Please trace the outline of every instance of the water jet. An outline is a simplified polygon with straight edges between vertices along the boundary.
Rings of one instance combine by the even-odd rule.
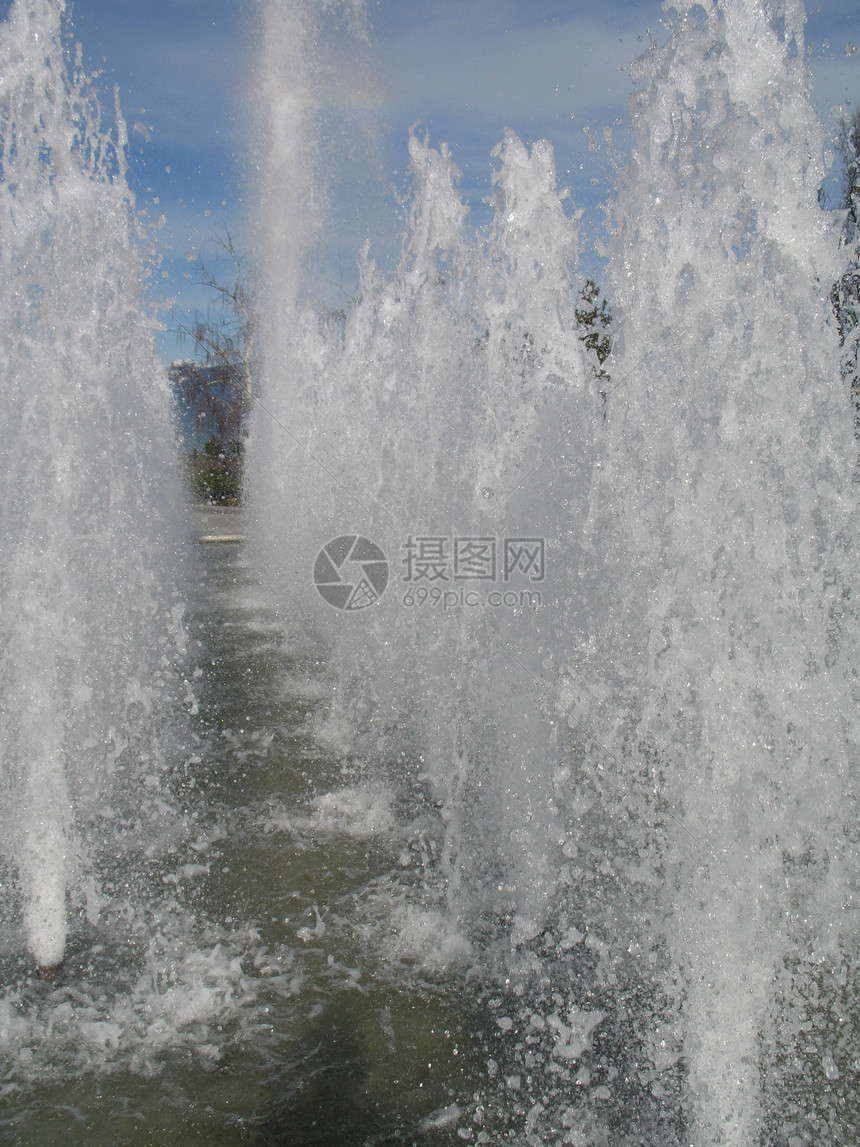
[[[666,38],[634,65],[633,151],[615,186],[606,282],[614,308],[612,354],[601,377],[577,321],[579,210],[558,178],[552,145],[506,132],[488,161],[489,224],[470,227],[453,151],[417,129],[407,141],[411,181],[396,265],[359,253],[360,294],[342,315],[321,317],[305,299],[329,205],[326,83],[339,72],[328,41],[363,37],[356,4],[263,3],[258,57],[261,398],[248,451],[248,505],[231,516],[230,545],[214,511],[176,522],[170,420],[140,296],[139,238],[124,177],[122,118],[106,123],[91,82],[64,57],[60,3],[18,3],[0,38],[3,202],[0,230],[4,451],[0,721],[3,865],[0,970],[1,1127],[22,1138],[84,1144],[140,1139],[265,1144],[332,1134],[431,1142],[728,1144],[856,1141],[853,1065],[857,1058],[856,524],[855,447],[827,294],[841,271],[837,229],[817,201],[824,138],[806,99],[801,7],[730,0],[680,9]],[[375,604],[338,609],[341,550],[315,585],[317,557],[359,536],[373,543]],[[192,570],[180,584],[175,555]]]
[[[345,757],[397,784],[424,785],[441,812],[440,898],[464,945],[516,970],[526,996],[557,975],[572,995],[534,1006],[534,1030],[563,1033],[542,1063],[559,1079],[583,1014],[611,1015],[611,984],[638,997],[639,1019],[618,1019],[620,1039],[638,1041],[639,1083],[604,1122],[596,1111],[614,1092],[606,1078],[574,1109],[601,1143],[610,1123],[635,1127],[634,1108],[683,1086],[672,1136],[741,1145],[764,1140],[770,1125],[762,1043],[786,1038],[785,997],[774,1003],[789,966],[819,957],[838,983],[857,968],[856,482],[851,400],[841,376],[828,290],[841,274],[837,220],[819,205],[825,143],[807,94],[801,4],[679,4],[668,38],[632,65],[634,148],[611,201],[608,290],[616,315],[606,386],[586,359],[573,313],[577,215],[556,183],[551,146],[507,136],[495,154],[493,224],[471,236],[452,154],[414,133],[410,141],[412,196],[400,264],[385,276],[363,252],[359,296],[338,335],[318,334],[301,298],[320,217],[307,224],[306,202],[324,203],[327,172],[315,162],[320,82],[307,44],[320,38],[312,6],[291,5],[287,38],[280,7],[265,6],[267,43],[278,49],[262,66],[260,91],[289,90],[296,117],[282,117],[283,99],[265,104],[261,246],[270,329],[264,329],[263,397],[251,474],[257,553],[279,580],[278,598],[318,633],[338,667],[329,720]],[[458,544],[496,548],[526,538],[546,545],[541,610],[451,609],[429,583],[456,586]],[[372,619],[314,612],[306,572],[322,543],[349,532],[375,540],[401,574],[400,595],[384,595]],[[533,1128],[553,1122],[536,1083]],[[569,1096],[590,1091],[568,1068]],[[598,963],[575,957],[584,935]],[[417,567],[426,580],[424,598],[409,584]],[[798,971],[788,994],[813,990]],[[303,220],[278,243],[283,218]]]
[[[125,127],[117,112],[112,127],[90,77],[68,59],[63,43],[63,2],[16,3],[0,32],[0,119],[2,339],[4,465],[0,515],[3,610],[0,676],[0,774],[3,788],[2,845],[6,870],[17,872],[24,939],[40,971],[62,964],[70,916],[88,895],[90,916],[99,912],[95,854],[110,847],[111,815],[106,811],[157,765],[173,662],[178,668],[181,637],[178,584],[170,581],[181,518],[169,404],[141,297],[142,246],[125,177]]]

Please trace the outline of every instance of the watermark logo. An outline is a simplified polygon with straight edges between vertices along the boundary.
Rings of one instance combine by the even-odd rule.
[[[500,567],[504,583],[509,582],[518,575],[533,583],[543,581],[545,576],[545,539],[537,537],[449,536],[409,535],[404,545],[401,565],[405,568],[401,580],[411,583],[497,582]]]
[[[410,534],[401,548],[401,581],[407,585],[400,602],[407,608],[438,607],[444,610],[484,607],[516,611],[536,610],[542,606],[542,595],[535,585],[545,579],[546,539],[530,536],[499,537],[483,535],[444,535]]]
[[[320,594],[327,603],[340,610],[356,611],[377,603],[385,590],[389,576],[389,565],[385,555],[378,545],[361,535],[344,535],[329,542],[319,551],[314,564],[314,582]]]
[[[546,552],[545,538],[530,536],[499,537],[483,535],[435,535],[410,533],[400,547],[401,604],[406,608],[437,607],[445,610],[482,607],[534,612],[544,604],[538,584],[545,580]],[[320,550],[314,563],[314,582],[323,600],[339,610],[356,611],[379,602],[392,574],[387,558],[379,546],[362,535],[350,534],[333,539]]]

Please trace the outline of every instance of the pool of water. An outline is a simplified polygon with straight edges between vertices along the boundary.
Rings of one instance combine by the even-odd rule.
[[[682,1144],[681,1072],[672,1057],[655,1073],[652,1044],[660,1003],[623,946],[603,943],[623,906],[618,896],[583,876],[581,930],[560,918],[520,951],[511,950],[510,920],[490,920],[466,933],[446,907],[442,811],[419,783],[348,757],[335,742],[329,717],[330,670],[316,648],[266,601],[244,545],[240,512],[192,509],[189,528],[192,581],[186,620],[189,641],[186,738],[141,800],[162,802],[176,839],[103,857],[91,895],[73,914],[65,964],[53,979],[36,975],[15,919],[14,881],[3,881],[5,926],[0,933],[0,1141],[11,1144],[234,1144],[429,1145],[449,1143]]]
[[[439,830],[434,807],[419,793],[395,794],[321,742],[318,731],[327,695],[325,663],[284,635],[284,623],[267,609],[239,542],[200,544],[199,537],[240,532],[237,514],[192,512],[194,587],[189,616],[188,743],[171,769],[170,798],[183,806],[184,836],[166,860],[160,852],[147,866],[113,857],[102,874],[97,911],[81,910],[73,921],[66,964],[53,980],[35,976],[12,924],[2,935],[0,1140],[9,1144],[234,1143],[443,1143],[478,1137],[488,1119],[480,1097],[498,1025],[481,1020],[486,992],[469,946],[444,922],[434,870]]]
[[[343,754],[332,735],[330,668],[310,641],[268,605],[243,542],[200,542],[200,538],[243,534],[239,512],[194,510],[188,532],[193,575],[188,614],[187,730],[163,776],[140,800],[163,802],[175,839],[102,857],[91,896],[73,912],[66,962],[55,978],[39,978],[25,950],[10,879],[3,877],[0,937],[0,1142],[11,1145],[234,1144],[424,1145],[469,1143],[673,1146],[689,1143],[685,1070],[673,1004],[662,995],[666,955],[658,941],[643,949],[650,927],[628,883],[605,864],[613,843],[597,834],[577,858],[576,880],[541,934],[517,948],[507,919],[460,926],[446,905],[443,811],[418,784]],[[798,1142],[836,1142],[851,1119],[847,1078],[820,1079],[820,1046],[838,1048],[851,1034],[843,1017],[832,1031],[787,1055],[774,1043],[769,1089],[773,1118],[762,1142],[785,1143],[800,1129]],[[848,1016],[853,981],[835,989],[824,972],[815,980],[818,1003],[797,1022]]]

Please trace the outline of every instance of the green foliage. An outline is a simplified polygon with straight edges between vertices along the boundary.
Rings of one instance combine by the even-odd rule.
[[[582,333],[578,336],[596,360],[593,365],[597,379],[602,383],[600,393],[605,403],[610,376],[603,366],[611,351],[611,339],[608,329],[612,321],[611,308],[605,296],[601,298],[600,288],[594,280],[588,279],[579,292],[578,300],[579,304],[575,310],[577,323]]]
[[[237,505],[241,499],[244,447],[242,440],[234,438],[226,444],[217,438],[212,436],[201,450],[193,450],[186,461],[186,471],[190,491],[195,500],[209,504],[226,505]]]

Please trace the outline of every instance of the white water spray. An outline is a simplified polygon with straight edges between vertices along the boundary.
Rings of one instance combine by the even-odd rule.
[[[302,64],[284,71],[291,92],[269,102],[262,138],[279,143],[262,180],[261,254],[271,295],[263,311],[263,396],[250,463],[252,512],[258,517],[257,546],[284,599],[332,644],[340,668],[334,708],[354,752],[366,760],[407,761],[405,783],[428,784],[447,819],[445,854],[448,906],[456,918],[512,918],[518,943],[537,934],[551,898],[553,871],[548,855],[557,848],[546,762],[553,735],[533,697],[522,707],[518,696],[539,677],[542,621],[533,608],[445,610],[404,579],[410,537],[443,538],[446,554],[457,538],[491,539],[497,548],[494,590],[538,589],[524,578],[509,584],[503,566],[505,537],[548,535],[562,517],[540,485],[521,495],[517,486],[562,428],[578,427],[570,442],[575,449],[596,391],[576,330],[573,268],[578,254],[576,213],[556,179],[552,147],[545,140],[528,147],[510,132],[494,153],[493,223],[486,233],[470,239],[454,161],[444,144],[438,149],[414,132],[409,140],[411,197],[401,259],[388,279],[362,254],[360,293],[340,329],[320,328],[318,316],[302,302],[304,242],[313,236],[303,205],[320,203],[324,193],[294,190],[313,167],[314,152],[306,140],[314,115],[299,120],[292,109],[314,105],[316,80],[307,50]],[[322,612],[310,576],[316,552],[333,537],[361,534],[380,543],[389,557],[391,586],[375,612],[359,618]],[[281,7],[263,21],[270,36],[287,38],[262,54],[278,64],[297,44],[294,21],[311,17],[297,4],[285,25]],[[265,62],[259,91],[279,90]],[[450,592],[467,587],[446,572],[443,583]],[[498,874],[513,866],[521,873],[513,886]],[[556,568],[565,560],[554,536]],[[511,655],[499,658],[495,650],[507,644]],[[298,228],[283,224],[298,214]]]
[[[613,587],[607,671],[620,681],[634,715],[633,740],[613,746],[636,770],[649,755],[667,809],[664,900],[698,1143],[750,1144],[766,1129],[760,1086],[760,1047],[770,1024],[774,986],[790,954],[810,948],[837,970],[853,949],[856,866],[856,631],[857,509],[850,397],[841,381],[828,288],[839,275],[836,226],[818,204],[824,142],[805,95],[802,6],[788,2],[777,15],[756,4],[733,2],[682,10],[666,48],[654,48],[636,66],[642,92],[633,99],[637,145],[616,197],[609,291],[620,312],[622,336],[613,359],[607,449],[596,480],[591,553]]]
[[[537,1127],[562,1076],[569,1082],[565,1118],[599,1141],[635,1113],[622,1105],[602,1116],[613,1089],[602,1083],[586,1101],[591,1072],[575,1066],[613,1005],[619,1031],[636,1033],[635,1105],[649,1105],[659,1133],[704,1143],[749,1144],[765,1137],[777,1116],[764,1083],[767,1041],[791,1043],[788,997],[806,991],[822,965],[842,984],[856,965],[857,789],[856,494],[850,396],[844,392],[828,291],[839,276],[838,229],[818,202],[824,140],[805,93],[802,7],[730,1],[682,6],[668,41],[633,65],[635,150],[614,197],[608,292],[617,312],[607,405],[585,360],[573,313],[576,222],[554,175],[551,147],[507,136],[497,151],[493,227],[470,238],[453,156],[414,134],[410,140],[412,197],[401,263],[387,280],[364,253],[360,296],[338,329],[326,328],[301,304],[305,260],[311,257],[321,172],[312,168],[313,119],[292,114],[316,99],[313,57],[298,35],[266,47],[275,62],[292,46],[301,57],[288,78],[263,69],[271,121],[294,125],[266,171],[294,170],[310,183],[265,180],[262,212],[269,330],[251,492],[260,519],[258,548],[291,607],[330,644],[337,667],[332,719],[367,770],[430,790],[444,826],[438,873],[450,919],[474,947],[506,940],[510,967],[572,984],[564,1021],[557,991],[531,1028],[560,1033],[547,1058],[547,1093],[528,1118]],[[558,577],[544,614],[412,610],[389,587],[371,620],[325,613],[310,582],[315,552],[332,537],[362,534],[384,544],[397,574],[405,539],[495,538],[504,533],[548,538],[547,580]],[[683,1082],[687,1095],[667,1117],[667,1096]],[[284,10],[307,32],[307,6]],[[575,1000],[588,990],[601,1008]],[[296,219],[297,243],[281,221]]]
[[[3,795],[0,832],[5,863],[19,875],[25,940],[39,966],[52,967],[64,959],[69,903],[81,907],[95,852],[118,846],[112,835],[144,838],[147,800],[136,793],[140,817],[113,824],[123,800],[161,768],[158,734],[163,717],[161,699],[169,690],[181,614],[168,573],[177,543],[180,500],[167,386],[142,308],[140,243],[125,177],[125,128],[119,113],[110,128],[91,80],[65,58],[62,36],[65,5],[59,0],[16,3],[0,32],[0,366],[4,392],[0,422],[4,458],[0,494],[0,779]],[[89,914],[98,912],[91,892]]]

